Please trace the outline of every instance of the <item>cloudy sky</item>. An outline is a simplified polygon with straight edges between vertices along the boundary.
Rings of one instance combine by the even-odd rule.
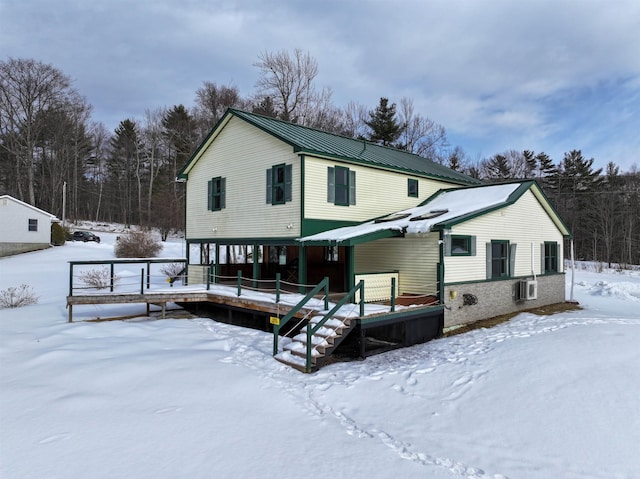
[[[373,109],[382,95],[397,103],[403,96],[413,100],[416,112],[445,126],[451,145],[459,145],[474,160],[511,149],[544,151],[558,162],[568,150],[580,149],[586,158],[595,158],[598,168],[613,160],[624,172],[640,164],[640,0],[268,0],[0,0],[0,59],[31,58],[54,66],[73,79],[75,88],[94,106],[93,120],[103,122],[111,131],[125,118],[142,119],[145,110],[182,104],[192,107],[196,91],[205,81],[237,86],[242,96],[252,95],[259,70],[253,66],[261,52],[300,49],[309,52],[319,65],[316,87],[331,87],[335,105],[343,108],[351,100]]]

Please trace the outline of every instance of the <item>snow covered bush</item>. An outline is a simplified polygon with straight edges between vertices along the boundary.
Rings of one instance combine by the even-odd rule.
[[[15,308],[37,303],[38,298],[33,291],[30,286],[23,284],[17,287],[10,287],[4,290],[0,290],[0,308]]]
[[[133,231],[128,234],[129,235],[118,237],[115,246],[115,255],[119,258],[140,258],[155,257],[162,249],[162,244],[154,238],[150,231]]]
[[[85,284],[90,287],[98,289],[105,289],[111,287],[112,281],[114,286],[120,281],[120,277],[114,274],[112,279],[109,267],[104,267],[100,269],[94,269],[82,272],[79,276],[80,280]]]

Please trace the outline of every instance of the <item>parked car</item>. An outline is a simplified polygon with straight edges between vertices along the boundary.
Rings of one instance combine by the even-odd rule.
[[[85,242],[92,241],[99,243],[100,243],[100,237],[91,232],[85,231],[75,231],[73,234],[73,240],[76,241],[81,241]]]

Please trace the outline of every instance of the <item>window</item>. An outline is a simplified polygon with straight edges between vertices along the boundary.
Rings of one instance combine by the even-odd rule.
[[[344,167],[337,166],[328,168],[328,182],[327,201],[336,205],[347,206],[356,204],[356,176],[354,171]]]
[[[29,219],[28,222],[28,231],[33,232],[37,232],[38,230],[38,220],[36,219]]]
[[[267,172],[266,183],[266,203],[274,205],[283,204],[292,200],[292,165],[280,164],[266,170]]]
[[[543,245],[543,273],[558,273],[558,243],[554,242],[545,242]]]
[[[515,257],[515,245],[510,246],[509,241],[503,240],[492,240],[491,243],[487,243],[487,279],[495,279],[509,277],[512,272],[509,267],[514,264],[514,259],[510,260],[510,256]]]
[[[338,262],[339,260],[339,251],[338,246],[329,246],[324,248],[324,255],[325,261],[330,262]]]
[[[408,179],[408,196],[411,197],[418,197],[418,180],[416,179]]]
[[[217,177],[211,179],[208,183],[208,209],[212,211],[217,211],[222,210],[225,206],[225,190],[226,178],[221,177]]]
[[[451,235],[451,256],[468,256],[475,255],[475,237],[469,236]]]

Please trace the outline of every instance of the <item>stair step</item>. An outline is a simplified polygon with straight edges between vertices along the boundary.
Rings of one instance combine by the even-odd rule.
[[[320,336],[326,338],[334,338],[340,335],[342,328],[338,329],[330,328],[324,327],[319,328],[314,334],[314,336]],[[307,326],[304,326],[301,330],[301,332],[306,334]]]
[[[343,326],[348,328],[351,324],[352,320],[351,318],[343,318],[339,319],[334,317],[326,321],[323,326],[326,327],[330,327],[334,328]],[[321,321],[322,317],[320,316],[315,316],[310,319],[309,323],[315,326],[315,325]]]
[[[274,356],[274,358],[280,362],[289,366],[301,372],[306,372],[306,360],[294,355],[287,351],[284,351]]]
[[[284,346],[283,350],[289,351],[297,356],[303,355],[301,356],[306,358],[306,343],[295,341]],[[316,347],[311,352],[313,358],[322,356],[323,352],[319,351]]]
[[[313,346],[322,346],[327,347],[333,345],[333,337],[324,337],[312,335],[311,340]],[[292,339],[306,345],[307,341],[307,334],[306,333],[302,334],[298,334]]]

